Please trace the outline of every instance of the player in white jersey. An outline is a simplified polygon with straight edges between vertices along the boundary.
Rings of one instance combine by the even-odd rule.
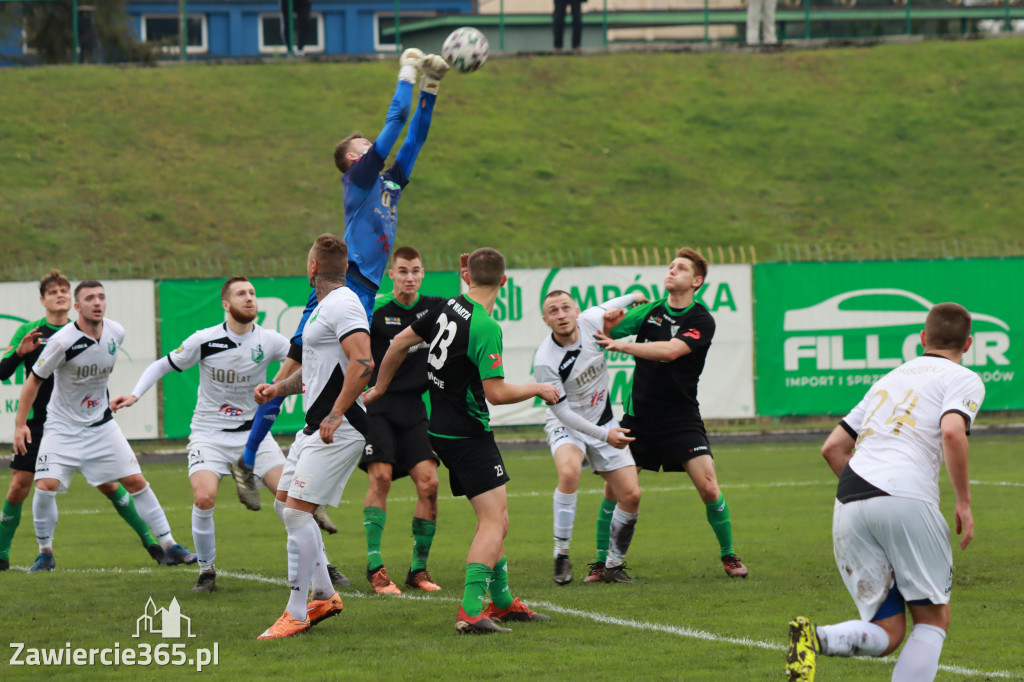
[[[24,384],[15,421],[14,451],[24,453],[31,434],[26,422],[28,412],[44,379],[54,375],[54,384],[36,464],[36,490],[33,500],[33,517],[40,553],[29,572],[52,570],[55,565],[52,542],[58,515],[56,494],[67,490],[74,472],[80,471],[90,485],[97,487],[119,481],[132,496],[139,514],[159,541],[168,559],[175,563],[196,563],[196,555],[175,542],[163,510],[141,471],[133,451],[112,416],[107,397],[107,383],[125,336],[124,329],[118,322],[105,319],[106,299],[103,285],[94,279],[79,283],[74,292],[75,310],[80,314],[77,321],[64,327],[51,337]]]
[[[583,312],[567,292],[556,290],[548,293],[542,304],[544,321],[553,331],[539,346],[534,359],[534,374],[537,381],[554,385],[559,391],[560,401],[548,409],[545,429],[558,474],[558,484],[553,494],[555,583],[567,584],[573,580],[569,549],[576,512],[577,494],[584,458],[588,460],[594,471],[605,479],[604,496],[597,520],[597,556],[584,582],[634,582],[626,573],[623,561],[634,533],[641,493],[635,463],[628,449],[628,430],[620,428],[611,411],[605,351],[594,342],[594,334],[604,329],[604,314],[607,310],[647,302],[646,296],[632,294],[613,299]]]
[[[188,474],[193,493],[192,532],[201,572],[192,592],[211,592],[216,590],[214,509],[221,477],[231,474],[231,464],[241,457],[256,409],[253,390],[258,384],[265,382],[270,363],[284,361],[290,342],[276,331],[265,329],[254,323],[258,313],[255,289],[246,277],[232,277],[221,286],[221,300],[226,316],[226,322],[194,332],[177,349],[152,363],[143,373],[130,395],[117,395],[110,401],[113,412],[132,405],[163,376],[172,371],[182,372],[199,363],[200,379],[196,407],[192,418],[188,449]],[[280,448],[268,432],[257,451],[254,472],[270,490],[276,491],[285,460]]]
[[[876,383],[826,440],[821,452],[839,480],[833,519],[833,549],[841,575],[859,611],[860,619],[818,627],[802,616],[790,622],[790,646],[786,657],[789,680],[813,681],[818,653],[830,656],[884,656],[898,648],[906,633],[906,611],[908,607],[914,624],[893,671],[893,682],[926,682],[934,679],[949,623],[953,567],[949,528],[939,509],[938,475],[944,459],[956,500],[954,516],[961,549],[965,550],[975,535],[970,503],[967,438],[986,392],[979,376],[959,363],[971,344],[971,316],[962,305],[942,302],[929,311],[921,337],[924,355],[899,366]]]
[[[261,404],[275,398],[303,392],[306,416],[304,429],[296,434],[278,490],[278,501],[284,504],[283,517],[288,533],[287,546],[290,594],[286,610],[278,620],[257,638],[262,640],[286,637],[305,631],[318,622],[341,612],[343,603],[331,584],[320,530],[311,513],[321,504],[337,506],[349,477],[359,463],[365,443],[366,413],[360,397],[370,378],[373,367],[367,316],[358,296],[344,285],[348,262],[347,244],[335,235],[325,234],[317,238],[309,254],[306,270],[319,302],[308,319],[302,334],[302,368],[283,382],[259,385],[255,391],[256,401]],[[306,604],[311,589],[313,599]]]

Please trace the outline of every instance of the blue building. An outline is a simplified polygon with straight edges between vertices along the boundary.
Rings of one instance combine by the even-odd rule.
[[[282,37],[280,6],[278,0],[195,0],[187,3],[188,35],[187,57],[192,58],[253,58],[285,53]],[[394,52],[395,3],[391,0],[312,0],[311,41],[305,48],[306,55],[352,55]],[[127,3],[129,22],[140,40],[151,42],[166,42],[165,52],[171,57],[178,54],[179,12],[178,0],[147,0]],[[468,13],[472,11],[472,0],[402,0],[400,7],[401,23],[411,23],[447,14]],[[0,34],[0,57],[31,58],[31,54],[20,45],[20,31],[15,28]],[[92,11],[86,0],[79,0],[81,15]]]

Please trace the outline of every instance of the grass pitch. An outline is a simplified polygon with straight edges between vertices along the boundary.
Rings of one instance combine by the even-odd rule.
[[[365,548],[360,516],[366,480],[356,471],[339,509],[331,511],[342,532],[325,538],[330,559],[354,581],[343,593],[345,612],[290,640],[259,642],[254,638],[280,615],[287,599],[284,531],[263,491],[264,509],[254,514],[236,502],[233,482],[224,480],[216,516],[218,539],[218,592],[193,596],[195,568],[156,567],[106,500],[77,477],[69,493],[58,498],[61,514],[54,542],[58,567],[52,574],[28,575],[25,570],[36,554],[29,502],[12,549],[13,570],[0,574],[0,631],[6,641],[38,649],[141,648],[183,643],[186,658],[217,645],[218,661],[201,672],[207,677],[380,680],[577,679],[782,680],[787,620],[803,613],[824,624],[857,617],[832,560],[830,533],[835,480],[812,444],[719,445],[715,449],[720,481],[732,511],[736,549],[752,572],[747,580],[729,580],[721,569],[716,544],[698,497],[685,476],[643,473],[641,515],[628,562],[637,585],[582,584],[587,562],[593,560],[594,526],[601,490],[599,477],[586,474],[581,487],[572,556],[577,580],[562,588],[551,581],[551,496],[556,476],[546,449],[506,450],[511,526],[507,544],[512,593],[553,618],[551,623],[514,625],[510,636],[459,637],[453,628],[474,521],[468,502],[443,495],[429,569],[443,592],[386,597],[374,595],[364,578]],[[1024,631],[1024,589],[1015,569],[1024,562],[1021,439],[985,437],[972,442],[973,507],[977,537],[966,553],[954,548],[956,570],[952,627],[943,652],[938,680],[1024,679],[1019,633]],[[139,679],[193,677],[196,666],[66,666],[48,669],[11,665],[12,647],[0,664],[3,679],[37,679],[52,672],[70,679],[109,677]],[[144,462],[144,470],[167,512],[179,541],[190,545],[190,495],[184,460]],[[411,485],[404,479],[392,486],[382,554],[393,578],[401,584],[411,556],[411,515],[415,501]],[[149,597],[162,609],[176,597],[196,637],[170,640],[151,633],[133,638]],[[888,680],[894,658],[879,662],[872,659],[822,659],[817,677],[822,680]],[[943,512],[950,518],[953,496],[943,473]],[[5,489],[10,476],[4,468],[0,482]]]

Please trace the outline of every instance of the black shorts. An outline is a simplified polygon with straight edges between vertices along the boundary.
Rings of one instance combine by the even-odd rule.
[[[437,462],[437,458],[432,449],[427,429],[428,423],[424,404],[420,395],[397,394],[393,396],[387,395],[370,408],[377,408],[378,404],[387,401],[383,406],[386,410],[368,410],[366,444],[358,467],[367,472],[370,462],[384,462],[392,465],[392,481],[406,476],[411,468],[423,461],[430,460]]]
[[[691,426],[660,430],[646,429],[638,425],[634,417],[626,414],[621,421],[622,427],[630,429],[630,435],[636,438],[629,447],[637,466],[643,469],[652,471],[681,472],[686,470],[685,465],[689,460],[702,455],[708,455],[713,457],[706,432],[702,428]]]
[[[444,438],[431,435],[430,439],[434,449],[441,461],[449,471],[449,479],[451,491],[454,496],[465,496],[469,499],[504,485],[510,480],[491,432],[483,436],[470,438]]]
[[[40,425],[38,429],[30,426],[31,438],[31,442],[27,444],[27,454],[23,455],[14,453],[10,464],[10,469],[35,473],[37,456],[43,433],[43,429]]]

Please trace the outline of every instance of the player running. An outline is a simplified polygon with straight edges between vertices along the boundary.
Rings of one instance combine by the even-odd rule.
[[[393,480],[409,475],[416,487],[417,501],[412,521],[414,543],[412,564],[405,580],[407,587],[428,591],[441,590],[427,572],[427,561],[436,528],[438,479],[437,472],[438,463],[429,440],[424,395],[427,389],[426,344],[411,348],[410,356],[399,368],[387,395],[367,407],[368,424],[367,443],[359,466],[368,473],[369,483],[364,503],[363,518],[368,554],[367,577],[377,594],[399,594],[400,590],[388,576],[381,553],[381,543],[386,517],[386,501]],[[389,274],[394,283],[394,292],[377,298],[370,327],[371,349],[375,365],[379,366],[394,337],[414,321],[434,311],[446,301],[444,297],[418,295],[425,274],[419,251],[404,245],[393,252]]]
[[[666,298],[634,308],[625,314],[620,310],[607,312],[605,320],[606,328],[618,322],[609,332],[597,334],[598,343],[608,350],[634,355],[636,359],[632,389],[622,423],[636,439],[630,448],[639,468],[655,471],[687,472],[706,508],[706,515],[720,545],[721,560],[727,576],[745,578],[749,572],[734,552],[729,507],[718,485],[713,458],[697,400],[698,383],[715,330],[715,322],[706,308],[693,298],[705,281],[709,264],[697,251],[685,248],[678,251],[665,276]],[[636,342],[615,340],[636,333]]]
[[[105,318],[106,298],[103,284],[88,279],[77,286],[74,293],[74,306],[80,317],[53,334],[27,377],[21,393],[16,419],[14,446],[16,453],[26,454],[32,437],[27,421],[28,413],[45,379],[55,377],[42,439],[39,445],[35,474],[36,490],[33,500],[34,524],[40,552],[29,572],[50,571],[55,567],[52,541],[58,517],[56,494],[67,490],[75,470],[80,471],[90,485],[99,487],[104,494],[114,489],[113,483],[119,481],[132,496],[139,515],[152,531],[170,563],[196,563],[197,556],[175,541],[163,510],[142,473],[131,447],[113,418],[107,396],[107,384],[125,335],[124,329],[119,323]]]
[[[542,303],[543,319],[553,332],[539,346],[534,359],[534,375],[539,381],[553,385],[559,390],[560,400],[548,409],[545,430],[558,474],[558,483],[553,495],[555,582],[564,585],[573,580],[569,549],[576,512],[577,494],[584,459],[588,459],[594,471],[605,479],[604,494],[597,521],[597,556],[584,582],[636,582],[627,575],[623,561],[634,534],[641,494],[636,466],[628,448],[628,430],[619,427],[611,410],[605,352],[594,340],[594,335],[603,330],[605,311],[648,301],[642,294],[632,294],[613,299],[582,312],[567,291],[555,290],[548,293]]]
[[[16,330],[9,347],[0,364],[0,379],[7,381],[19,367],[24,366],[27,373],[39,358],[48,339],[68,323],[72,301],[69,281],[57,270],[53,270],[39,282],[40,300],[47,313],[43,319],[25,323]],[[24,454],[15,453],[11,461],[12,477],[0,516],[0,571],[9,569],[9,553],[13,537],[20,523],[22,506],[32,487],[39,444],[42,438],[47,409],[53,387],[53,380],[52,376],[41,383],[26,424],[31,434]],[[149,554],[160,564],[169,563],[163,550],[137,511],[132,497],[119,482],[102,485],[98,487],[110,500],[115,509],[140,537]]]
[[[366,414],[360,398],[373,369],[367,318],[357,296],[344,285],[348,261],[346,244],[336,236],[327,234],[317,237],[308,257],[307,272],[320,302],[304,327],[302,369],[279,384],[261,384],[254,390],[257,403],[303,392],[307,425],[295,437],[278,490],[278,500],[284,503],[282,514],[288,533],[287,546],[290,594],[285,613],[257,638],[263,640],[287,637],[303,632],[319,621],[342,612],[342,599],[335,593],[327,569],[321,532],[311,514],[318,505],[338,505],[349,477],[358,464],[365,444]],[[312,602],[306,603],[312,588]]]
[[[192,532],[201,571],[193,592],[211,592],[216,589],[214,509],[221,477],[230,474],[230,465],[238,459],[248,436],[256,406],[252,391],[256,385],[265,382],[269,365],[286,359],[289,341],[276,331],[265,329],[254,323],[258,313],[255,289],[246,277],[232,277],[221,286],[221,302],[226,314],[226,322],[194,332],[177,349],[152,363],[143,373],[130,395],[117,395],[111,401],[112,411],[131,406],[164,375],[172,371],[183,372],[199,363],[200,375],[197,403],[191,423],[188,450],[188,474],[193,493]],[[255,472],[270,490],[276,490],[285,460],[280,448],[269,433],[260,444],[255,461]]]
[[[969,446],[967,437],[986,394],[980,376],[959,364],[972,343],[970,313],[957,303],[940,303],[929,310],[921,336],[924,355],[903,364],[879,380],[827,438],[821,453],[839,479],[833,518],[833,546],[839,572],[858,609],[861,619],[817,627],[803,616],[790,622],[790,645],[787,655],[788,680],[813,681],[818,653],[828,656],[885,656],[897,649],[906,634],[906,611],[908,607],[914,624],[891,675],[894,682],[927,682],[935,678],[950,619],[950,594],[953,582],[953,564],[949,528],[939,508],[938,474],[944,460],[956,500],[954,513],[962,551],[966,549],[974,537],[968,468]]]
[[[490,315],[501,286],[506,282],[504,256],[492,248],[482,248],[462,257],[463,277],[470,287],[468,293],[448,300],[439,310],[418,319],[394,338],[380,367],[376,383],[363,399],[368,405],[384,395],[411,348],[430,340],[427,358],[431,408],[429,431],[433,448],[448,470],[452,495],[468,497],[479,522],[468,554],[464,596],[456,616],[456,630],[461,634],[511,632],[494,622],[551,620],[548,616],[536,613],[510,594],[504,542],[508,524],[505,466],[490,429],[487,402],[497,405],[524,401],[537,396],[552,404],[559,398],[556,388],[547,384],[510,385],[503,380],[501,328]],[[492,600],[485,611],[482,603],[489,590]]]
[[[360,298],[368,321],[372,318],[375,298],[396,238],[399,200],[411,176],[417,157],[427,138],[440,83],[449,67],[443,58],[410,47],[401,54],[397,85],[388,110],[384,126],[374,142],[355,132],[338,143],[334,151],[335,165],[341,173],[345,225],[344,240],[350,251],[345,285]],[[251,497],[255,491],[252,469],[255,450],[279,413],[282,399],[275,399],[260,407],[255,417],[255,425],[242,460],[236,465],[235,476],[241,498]],[[318,303],[315,289],[310,294],[303,316],[292,338],[293,345],[288,357],[294,362],[282,367],[274,381],[290,377],[302,362],[302,332],[308,318]],[[398,151],[393,165],[385,171],[385,162],[408,119],[409,125],[405,140]],[[419,96],[409,121],[409,116],[416,79],[420,78]],[[331,523],[325,518],[321,523]]]

